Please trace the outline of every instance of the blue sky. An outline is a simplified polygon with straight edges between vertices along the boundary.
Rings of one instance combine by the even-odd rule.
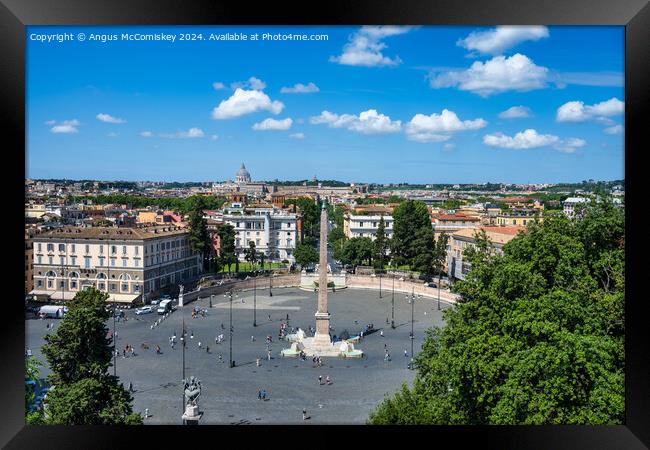
[[[117,180],[213,181],[231,179],[243,160],[255,180],[319,178],[361,182],[461,183],[484,182],[532,183],[622,179],[624,175],[624,29],[620,27],[260,27],[27,27],[27,177]],[[122,33],[175,34],[176,42],[122,40]],[[327,35],[327,40],[262,40],[263,33]],[[209,40],[210,33],[258,34],[259,41]],[[180,33],[200,33],[204,40],[178,41]],[[91,35],[117,36],[115,41],[90,40]],[[55,35],[72,32],[73,40],[58,42]],[[79,42],[77,33],[85,33],[86,40]]]

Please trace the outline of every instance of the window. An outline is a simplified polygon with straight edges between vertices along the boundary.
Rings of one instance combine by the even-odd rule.
[[[134,262],[135,267],[139,267],[139,260],[137,259],[135,259],[135,264]]]
[[[112,247],[111,245],[111,254],[116,254],[117,252],[117,247],[113,245]]]
[[[363,222],[359,222],[359,227],[363,227]]]
[[[37,247],[38,252],[41,252],[42,248],[41,243],[39,243],[38,242]]]
[[[38,264],[42,264],[42,256],[39,255],[37,258],[38,262]]]
[[[135,255],[139,255],[139,247],[137,246],[135,246]]]
[[[105,284],[104,282],[100,282],[98,283],[98,287],[100,290],[104,290],[106,285]]]
[[[260,244],[260,239],[256,239],[256,245],[259,246]]]
[[[109,289],[113,291],[115,291],[117,289],[117,285],[114,283],[110,283],[109,285]]]
[[[73,281],[75,280],[71,281],[71,287],[72,289],[76,289],[77,287],[77,281]]]
[[[47,286],[48,288],[52,288],[53,286],[53,280],[49,279],[47,281]]]
[[[37,287],[40,287],[38,288],[42,287],[42,280],[38,279],[40,280],[37,280]]]
[[[91,245],[87,244],[85,246],[85,251],[86,253],[90,253],[90,246]]]
[[[99,266],[104,266],[104,260],[105,258],[100,256],[99,259]]]
[[[115,267],[116,263],[116,259],[115,258],[111,258],[111,266],[114,267]]]
[[[48,256],[48,264],[51,265],[53,264],[53,258],[52,256]]]
[[[100,245],[99,248],[99,253],[102,254],[103,254],[103,245]]]
[[[65,244],[59,244],[58,247],[59,251],[61,252],[65,252]]]
[[[127,267],[127,261],[129,261],[125,258],[122,259],[123,263],[123,267]]]
[[[123,254],[127,254],[127,246],[123,246]]]
[[[76,249],[76,248],[75,244],[71,244],[71,252],[74,253],[75,253]]]
[[[47,245],[47,249],[48,253],[50,251],[54,251],[54,244],[50,243],[49,243]]]
[[[126,283],[122,283],[122,292],[128,292],[129,288],[128,290],[128,284]]]
[[[59,285],[61,289],[65,288],[65,283],[64,281],[60,281]]]
[[[65,257],[61,256],[60,259],[60,265],[65,265]]]
[[[88,269],[91,267],[91,258],[89,257],[84,257],[84,267]]]
[[[134,292],[139,293],[140,291],[140,285],[134,285]]]
[[[76,256],[71,256],[71,265],[76,265]]]

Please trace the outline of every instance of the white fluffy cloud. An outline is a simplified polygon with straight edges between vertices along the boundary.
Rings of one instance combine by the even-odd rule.
[[[345,114],[339,115],[328,111],[324,111],[318,116],[310,117],[310,123],[315,124],[326,124],[331,128],[343,128],[364,134],[381,134],[397,132],[401,130],[401,121],[392,121],[389,116],[379,113],[374,109],[370,109],[357,115]]]
[[[264,93],[258,90],[245,90],[238,87],[230,98],[221,101],[219,105],[212,110],[212,119],[228,119],[264,110],[271,112],[273,114],[278,114],[284,109],[284,104],[279,101],[273,101]]]
[[[305,138],[305,134],[301,132],[297,133],[294,133],[289,135],[290,138],[293,139],[298,139],[300,140]]]
[[[608,100],[592,105],[586,105],[581,101],[571,101],[564,104],[558,108],[555,119],[559,122],[583,122],[589,120],[602,120],[610,116],[618,115],[624,113],[624,103],[615,97]]]
[[[522,42],[529,40],[536,41],[549,36],[549,30],[544,26],[498,26],[494,29],[483,31],[470,33],[467,37],[458,41],[457,45],[461,46],[469,50],[485,54],[497,55],[508,49],[513,47]]]
[[[226,88],[225,84],[221,82],[214,82],[212,85],[215,90],[221,90]]]
[[[497,56],[485,62],[476,61],[466,70],[452,71],[430,75],[430,84],[432,88],[458,87],[458,89],[472,92],[485,97],[494,94],[512,90],[521,92],[547,87],[548,69],[544,67],[535,65],[533,61],[524,55],[518,53],[509,57]]]
[[[506,110],[499,113],[498,117],[504,119],[521,118],[525,118],[530,116],[530,109],[524,106],[514,106]]]
[[[160,137],[169,138],[197,138],[204,137],[204,133],[202,129],[194,127],[186,131],[178,131],[172,134],[164,133],[160,134]]]
[[[71,120],[67,120],[59,123],[55,121],[48,121],[47,124],[50,125],[55,125],[49,130],[53,133],[60,134],[73,134],[78,133],[78,127],[81,123],[76,119]]]
[[[108,114],[103,113],[99,113],[96,117],[99,121],[106,122],[104,123],[119,124],[126,123],[126,120],[112,116]]]
[[[282,120],[278,120],[270,118],[268,118],[260,122],[256,123],[252,126],[253,130],[261,131],[278,130],[286,130],[290,129],[293,122],[292,118],[287,118]]]
[[[383,66],[396,66],[402,62],[398,55],[393,58],[383,55],[382,51],[388,46],[382,42],[384,38],[409,32],[414,27],[402,26],[364,26],[357,32],[351,35],[348,42],[344,47],[342,55],[330,57],[330,61],[345,65],[370,67]]]
[[[263,90],[267,86],[265,82],[253,76],[251,76],[248,80],[244,81],[239,81],[231,83],[230,87],[234,90],[239,89],[237,88],[247,89],[249,88],[253,90]]]
[[[622,125],[619,125],[621,124],[606,128],[603,131],[607,134],[619,134],[623,133],[624,129]]]
[[[560,140],[558,136],[547,134],[539,134],[535,129],[526,129],[525,131],[516,133],[514,137],[508,136],[501,133],[489,134],[484,136],[483,139],[484,144],[497,147],[512,149],[528,149],[546,146],[558,143]]]
[[[282,93],[310,93],[319,92],[319,88],[312,82],[311,82],[306,85],[299,83],[296,84],[292,87],[282,87],[280,91]]]
[[[154,134],[150,131],[142,131],[140,134],[141,137],[152,137],[153,135]]]
[[[444,108],[441,114],[434,113],[428,116],[423,114],[416,114],[406,126],[406,134],[408,139],[420,142],[438,142],[445,141],[451,138],[451,133],[461,131],[481,129],[487,125],[487,121],[481,118],[470,120],[461,121],[455,113]]]
[[[555,145],[554,148],[563,152],[568,153],[574,153],[577,149],[582,147],[586,145],[586,141],[582,139],[576,138],[567,138],[569,139],[562,140]]]

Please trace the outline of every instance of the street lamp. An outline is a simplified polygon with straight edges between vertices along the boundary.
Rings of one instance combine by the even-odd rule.
[[[395,330],[395,325],[394,314],[395,310],[394,306],[395,294],[395,276],[393,273],[392,282],[392,309],[391,318],[392,316],[391,323],[391,328]]]
[[[183,316],[182,323],[182,330],[180,338],[181,343],[182,347],[182,379],[184,380],[186,379],[185,374],[185,358],[186,334],[184,318]],[[182,406],[181,410],[184,414],[185,408],[185,395],[183,390],[182,395]]]
[[[231,288],[226,295],[225,293],[224,297],[229,296],[229,317],[230,321],[229,342],[229,367],[232,368],[234,367],[232,356],[232,343],[233,339],[232,338],[233,334],[232,315],[232,308],[233,292]]]
[[[382,274],[380,271],[379,278],[379,297],[381,300],[382,296]]]
[[[406,297],[411,305],[412,314],[411,327],[410,340],[411,338],[411,361],[409,365],[409,369],[413,369],[414,354],[414,308],[415,300],[421,297],[418,293],[417,297],[414,293],[414,288],[412,288],[412,294],[409,296],[408,294]]]
[[[272,286],[272,282],[273,272],[271,267],[269,275],[269,296],[272,297],[273,295],[271,290]]]
[[[253,276],[254,282],[254,315],[253,326],[255,327],[257,326],[256,321],[256,273],[254,277]]]

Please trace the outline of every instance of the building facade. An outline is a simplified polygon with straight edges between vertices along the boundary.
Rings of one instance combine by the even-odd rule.
[[[379,215],[344,215],[344,234],[348,239],[358,237],[370,237],[373,241],[376,237],[377,227],[382,216],[384,218],[385,226],[385,233],[387,238],[392,238],[393,234],[393,227],[394,221],[392,216],[388,215],[381,216]]]
[[[232,225],[235,230],[235,248],[240,260],[245,261],[245,251],[249,246],[249,242],[254,242],[256,250],[264,254],[267,261],[281,261],[286,259],[291,263],[295,262],[295,252],[297,236],[297,216],[275,208],[269,207],[267,208],[253,208],[229,209],[224,212],[223,222]]]
[[[109,301],[132,302],[140,299],[147,300],[162,290],[199,276],[201,272],[201,256],[190,249],[188,230],[173,226],[155,226],[151,227],[121,228],[100,227],[88,228],[65,227],[33,237],[34,267],[33,271],[34,289],[29,293],[57,300],[70,300],[78,292],[91,286],[110,294]]]

